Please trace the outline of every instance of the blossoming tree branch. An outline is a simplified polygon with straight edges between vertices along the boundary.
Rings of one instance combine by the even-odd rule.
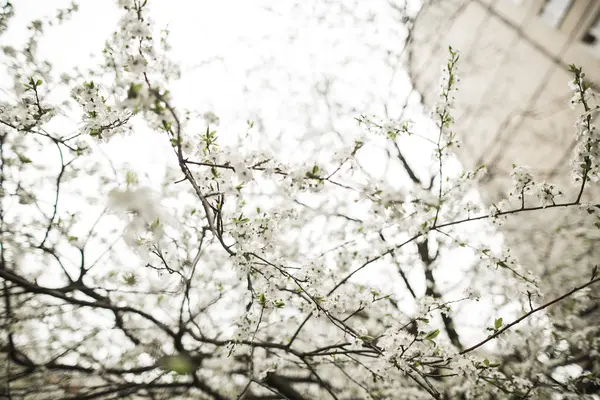
[[[581,398],[600,393],[599,328],[590,317],[598,307],[598,270],[572,261],[575,280],[550,289],[533,266],[521,265],[508,249],[494,249],[483,240],[463,234],[465,226],[500,226],[505,219],[569,208],[590,232],[599,229],[600,205],[586,200],[600,173],[600,138],[593,124],[596,98],[582,70],[571,65],[571,105],[581,112],[573,133],[577,144],[572,158],[573,187],[563,188],[538,180],[526,166],[513,167],[513,189],[487,209],[467,197],[486,169],[449,173],[447,165],[458,142],[453,127],[454,92],[459,88],[460,53],[451,48],[442,71],[440,101],[431,114],[437,128],[431,137],[420,137],[411,122],[366,115],[355,115],[360,138],[344,145],[319,150],[327,155],[302,164],[285,160],[242,137],[236,144],[222,140],[215,115],[197,116],[169,92],[179,75],[178,67],[169,57],[168,32],[151,23],[148,0],[117,0],[122,16],[113,35],[108,38],[99,63],[88,72],[58,71],[38,55],[38,43],[45,30],[76,16],[76,5],[59,11],[58,18],[32,21],[23,48],[3,44],[3,77],[10,80],[13,91],[0,93],[0,394],[9,399],[474,399]],[[141,135],[158,132],[170,154],[162,185],[144,183],[144,165],[136,165],[132,149],[131,168],[116,170],[103,148],[124,136]],[[375,142],[384,144],[408,178],[401,188],[371,176],[358,160]],[[470,290],[458,293],[443,286],[439,268],[450,249],[468,249],[477,259],[466,275],[474,277]],[[490,304],[484,327],[473,331],[462,326],[469,320],[482,320],[478,315],[464,315],[463,307],[492,292],[515,310],[503,318]],[[431,147],[430,174],[409,162],[398,142],[409,135]],[[5,0],[0,12],[0,33],[9,26],[14,6]]]

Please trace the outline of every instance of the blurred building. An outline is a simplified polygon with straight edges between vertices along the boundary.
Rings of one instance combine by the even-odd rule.
[[[469,168],[485,163],[491,171],[491,182],[509,174],[513,164],[529,165],[542,174],[545,179],[561,179],[558,175],[569,172],[565,162],[571,157],[574,132],[575,114],[566,106],[571,96],[567,83],[572,77],[567,66],[572,63],[583,67],[588,78],[600,84],[600,2],[596,0],[435,0],[426,3],[417,19],[412,35],[410,69],[413,83],[427,105],[433,105],[438,100],[440,68],[447,56],[447,46],[451,45],[460,51],[459,74],[461,80],[457,97],[457,131],[463,145],[459,152],[462,162]],[[506,189],[499,183],[485,186],[486,194],[496,197],[497,192]]]
[[[574,122],[580,110],[571,110],[568,105],[572,93],[567,84],[573,78],[567,67],[572,63],[582,67],[588,79],[597,87],[600,82],[600,0],[426,0],[415,21],[409,46],[409,72],[415,88],[422,96],[423,102],[430,107],[438,101],[440,68],[448,57],[448,44],[460,51],[459,70],[459,90],[456,96],[455,130],[462,145],[457,154],[468,170],[485,163],[490,173],[481,184],[482,197],[489,204],[505,197],[511,183],[509,175],[513,164],[530,166],[539,178],[557,184],[565,190],[564,200],[575,200],[578,190],[571,182],[571,161],[575,134]],[[507,240],[519,249],[518,254],[525,268],[536,270],[549,280],[581,282],[582,272],[592,268],[598,261],[599,237],[590,236],[589,230],[578,232],[577,220],[584,217],[582,212],[559,210],[548,212],[523,214],[509,221],[504,228]],[[596,192],[595,201],[600,198],[596,183]],[[588,190],[587,199],[592,199],[592,192]]]

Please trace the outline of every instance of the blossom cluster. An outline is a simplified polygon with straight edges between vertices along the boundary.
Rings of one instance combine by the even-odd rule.
[[[20,82],[23,88],[23,93],[16,104],[0,103],[0,117],[5,123],[23,131],[29,131],[35,127],[43,125],[51,120],[56,114],[54,108],[49,105],[44,104],[41,100],[42,95],[43,83],[41,79],[31,77],[25,82]]]
[[[569,82],[569,86],[573,91],[573,96],[570,102],[572,109],[579,105],[584,109],[575,125],[576,129],[575,139],[576,143],[574,151],[573,167],[574,181],[584,185],[587,180],[596,181],[600,178],[600,138],[595,125],[592,121],[592,113],[600,111],[600,105],[592,105],[592,100],[596,97],[590,85],[586,80],[581,68],[571,65],[570,69],[574,76],[573,80]]]
[[[114,189],[109,192],[109,208],[128,221],[123,236],[127,244],[135,248],[139,247],[143,242],[153,243],[157,243],[165,236],[165,225],[172,224],[172,219],[166,211],[160,204],[160,200],[157,194],[151,189],[147,187],[128,187],[125,189]]]
[[[493,327],[465,334],[457,301],[468,306],[485,298],[528,312],[541,295],[540,278],[519,264],[510,251],[493,251],[474,237],[471,243],[457,225],[492,218],[498,222],[522,212],[557,206],[555,199],[563,193],[553,184],[536,181],[528,167],[514,166],[509,199],[494,204],[487,215],[469,191],[485,168],[455,176],[445,173],[450,148],[457,144],[452,129],[459,53],[452,49],[442,74],[440,101],[435,109],[434,167],[426,177],[410,170],[396,143],[399,134],[413,135],[411,123],[362,116],[357,120],[372,134],[294,164],[275,154],[247,149],[247,138],[228,148],[215,127],[220,122],[216,114],[204,113],[206,129],[194,130],[194,113],[181,110],[169,93],[169,82],[178,72],[166,56],[166,40],[158,40],[144,0],[117,0],[124,13],[117,30],[105,46],[103,73],[72,88],[71,95],[84,111],[72,142],[42,130],[56,112],[42,100],[43,80],[29,77],[15,106],[6,102],[0,106],[2,225],[2,249],[7,260],[2,272],[15,320],[10,351],[30,386],[47,367],[101,380],[84,393],[65,388],[56,398],[113,388],[131,390],[131,382],[143,384],[149,395],[164,390],[165,395],[228,398],[280,396],[299,398],[379,398],[524,398],[537,391],[539,369],[549,377],[557,376],[542,356],[558,358],[576,348],[596,357],[599,343],[593,326],[574,334],[575,345],[550,338],[525,349],[523,343],[532,338],[510,329],[518,320],[495,318]],[[86,142],[76,139],[82,136],[105,140],[130,132],[130,119],[140,118],[164,140],[165,149],[174,155],[162,194],[128,171],[124,185],[115,187],[103,172],[74,166]],[[589,116],[591,95],[579,70],[572,85],[586,113],[580,121],[578,176],[585,182],[594,179],[599,146]],[[58,203],[62,196],[89,190],[78,186],[77,175],[97,175],[101,197],[124,224],[105,223],[84,221],[87,213],[70,211],[75,202]],[[41,190],[24,172],[27,164],[45,169],[24,154],[25,138],[47,139],[35,149],[58,148],[59,169]],[[404,167],[409,184],[399,188],[396,174],[375,179],[354,156],[375,144],[397,155],[397,164]],[[475,251],[489,268],[464,274],[467,284],[446,281],[438,256],[453,251]],[[558,321],[571,329],[587,310],[592,291],[579,290],[573,298],[572,316]],[[33,211],[9,216],[12,198]],[[139,255],[131,262],[126,251],[117,250],[116,236]],[[481,294],[451,301],[454,289],[465,289]],[[55,275],[49,277],[29,266],[33,262]],[[50,337],[48,349],[39,338],[29,332]],[[526,196],[537,197],[538,204],[525,204]],[[548,327],[538,321],[530,325],[542,331]],[[479,343],[469,344],[475,335],[486,335]],[[585,209],[597,219],[593,204]],[[48,306],[62,312],[44,314]],[[50,191],[49,201],[38,199]],[[37,324],[51,329],[32,329]]]
[[[509,197],[518,199],[523,207],[525,206],[525,199],[527,195],[534,195],[537,199],[540,205],[545,208],[547,206],[556,204],[556,199],[563,194],[562,190],[555,185],[547,182],[536,182],[530,168],[526,166],[519,166],[513,165],[513,169],[511,172],[511,176],[513,180],[513,187],[509,193]]]
[[[131,114],[125,111],[119,110],[107,104],[107,100],[101,93],[101,89],[94,81],[90,81],[77,86],[72,89],[72,97],[79,103],[83,110],[83,115],[82,120],[84,124],[83,133],[88,134],[92,137],[99,139],[106,140],[110,139],[112,136],[126,133],[131,131],[131,127],[127,124]]]

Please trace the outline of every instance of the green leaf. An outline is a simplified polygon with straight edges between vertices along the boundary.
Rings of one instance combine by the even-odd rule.
[[[129,88],[128,91],[127,98],[130,99],[137,98],[143,86],[141,83],[136,84],[132,83]]]
[[[266,303],[266,297],[264,293],[260,293],[258,297],[259,304],[263,307],[265,307]]]
[[[359,336],[359,339],[366,343],[372,343],[375,338],[373,336],[367,335],[363,335]]]
[[[148,227],[150,230],[154,230],[158,228],[160,225],[160,220],[158,216],[156,219],[151,222],[148,226]]]
[[[137,175],[134,171],[130,170],[127,170],[125,176],[125,180],[127,185],[135,185],[138,183],[138,179]]]
[[[489,368],[495,368],[499,366],[501,364],[497,363],[493,363],[488,360],[489,359],[484,359],[483,362],[484,365]]]
[[[436,338],[439,335],[440,331],[439,329],[435,329],[426,334],[425,338],[423,339],[428,340],[432,340]]]
[[[576,66],[575,64],[569,64],[569,71],[573,73],[575,73],[579,72],[579,70]]]
[[[123,279],[125,284],[129,286],[134,286],[137,282],[137,278],[135,274],[131,273],[129,274],[124,275]]]
[[[192,360],[189,356],[179,355],[174,356],[167,356],[161,359],[160,363],[162,367],[168,370],[184,375],[193,373],[197,368],[196,364]]]
[[[496,319],[495,318],[494,326],[496,330],[500,329],[503,323],[503,319],[501,317]]]
[[[17,152],[17,156],[22,163],[30,163],[33,161],[27,157],[26,156],[22,154]]]

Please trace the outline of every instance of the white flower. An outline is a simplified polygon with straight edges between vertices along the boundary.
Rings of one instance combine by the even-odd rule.
[[[578,83],[578,81],[574,79],[568,81],[568,87],[572,90],[576,92],[580,91],[579,90]]]
[[[535,187],[536,195],[540,201],[543,207],[554,204],[554,198],[561,195],[563,193],[554,185],[550,184],[546,182],[543,182]]]
[[[493,203],[489,208],[488,211],[488,215],[491,217],[497,217],[500,212],[506,211],[507,206],[507,202],[503,200],[497,203]]]
[[[208,111],[203,114],[203,118],[207,124],[212,125],[218,125],[220,120],[220,119],[215,113],[211,111]]]
[[[117,4],[118,4],[119,7],[126,8],[134,8],[135,6],[135,1],[133,0],[118,0]]]
[[[75,143],[75,148],[80,152],[83,154],[90,154],[91,152],[90,145],[85,141],[81,139],[78,139]]]
[[[232,166],[239,181],[242,184],[246,183],[252,180],[252,174],[250,169],[246,166],[244,162],[240,161],[233,163]]]
[[[414,336],[399,327],[394,327],[388,329],[384,335],[378,340],[378,345],[385,350],[387,356],[394,357],[400,353],[404,352],[407,349],[414,343]]]
[[[513,182],[514,188],[511,194],[516,195],[520,197],[522,193],[530,190],[533,183],[533,177],[528,166],[513,166],[513,170],[511,173],[511,177],[513,178]]]
[[[172,219],[161,206],[157,194],[153,192],[150,188],[143,187],[133,189],[129,188],[124,190],[114,189],[109,193],[109,208],[116,212],[128,217],[129,223],[125,229],[124,234],[125,241],[130,245],[136,247],[140,238],[150,235],[149,239],[153,242],[157,242],[164,237],[164,228],[165,224],[173,225]]]
[[[477,369],[475,360],[468,356],[458,355],[457,358],[452,361],[451,365],[455,372],[462,376],[473,377],[477,376]]]
[[[600,176],[600,168],[599,164],[600,156],[600,139],[595,126],[592,122],[591,113],[598,108],[590,104],[595,95],[592,90],[588,87],[584,81],[584,74],[580,72],[576,76],[568,85],[574,92],[573,96],[569,103],[573,109],[580,104],[584,105],[585,111],[579,117],[576,123],[576,144],[574,152],[573,168],[573,178],[575,183],[579,184],[583,178],[593,181],[597,181]]]
[[[261,381],[265,379],[269,373],[276,372],[279,364],[280,360],[263,360],[259,358],[257,363],[258,365],[254,367],[258,371],[257,378]]]
[[[581,101],[580,96],[578,93],[575,93],[570,100],[569,103],[570,108],[574,110]]]
[[[526,379],[517,376],[513,376],[512,379],[511,385],[515,391],[520,392],[525,392],[529,390],[533,385],[534,384],[530,381]]]
[[[112,108],[108,105],[106,99],[101,95],[101,91],[96,83],[91,81],[74,87],[71,92],[72,96],[80,105],[84,109],[83,122],[84,124],[83,131],[98,139],[109,139],[112,135],[123,133],[130,128],[126,124],[128,118],[127,114]]]
[[[146,71],[148,63],[143,55],[137,54],[129,57],[127,64],[127,70],[133,74],[136,75],[140,74]]]
[[[119,24],[120,24],[122,30],[125,37],[138,38],[143,38],[151,36],[150,23],[140,20],[136,12],[132,12],[130,11],[124,15]],[[130,8],[130,6],[126,5]]]

